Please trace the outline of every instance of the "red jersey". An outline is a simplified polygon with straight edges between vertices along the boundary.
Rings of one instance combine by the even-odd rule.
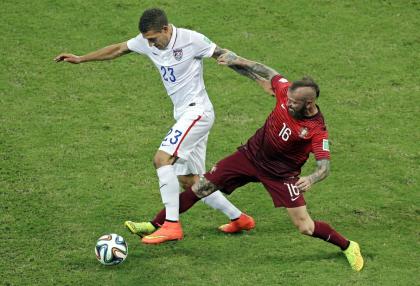
[[[239,150],[245,153],[248,158],[253,161],[257,167],[269,176],[280,177],[291,177],[298,176],[301,172],[301,168],[307,160],[310,152],[314,153],[316,160],[329,159],[328,134],[321,111],[318,109],[318,113],[312,117],[300,119],[296,119],[289,114],[287,106],[287,93],[290,83],[279,74],[272,78],[271,83],[273,89],[277,100],[276,106],[265,122],[264,126],[257,130],[255,134],[251,137],[245,145],[240,147]]]

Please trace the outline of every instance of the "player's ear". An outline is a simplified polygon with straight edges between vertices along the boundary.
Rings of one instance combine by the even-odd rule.
[[[164,25],[162,28],[161,32],[166,33],[169,31],[169,26],[168,25]]]

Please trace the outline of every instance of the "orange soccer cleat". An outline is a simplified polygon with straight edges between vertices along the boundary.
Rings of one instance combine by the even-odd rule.
[[[244,230],[248,231],[254,228],[255,228],[255,222],[253,218],[243,213],[242,213],[239,218],[227,224],[221,225],[218,229],[223,232],[228,233],[236,233],[240,232]]]
[[[180,222],[173,222],[165,221],[163,225],[156,231],[149,235],[143,237],[141,241],[146,244],[157,244],[173,240],[179,240],[183,239],[183,231]]]

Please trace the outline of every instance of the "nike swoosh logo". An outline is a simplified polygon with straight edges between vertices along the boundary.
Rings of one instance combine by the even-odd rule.
[[[165,238],[168,236],[149,236],[151,235],[147,236],[144,238],[150,239]]]
[[[162,184],[164,185],[160,186],[160,189],[165,186],[168,184]]]
[[[157,55],[159,54],[152,52],[152,54]]]
[[[292,202],[298,199],[300,196],[293,198],[291,198],[291,200]]]
[[[281,104],[281,107],[284,109],[286,109],[284,105],[285,104]]]

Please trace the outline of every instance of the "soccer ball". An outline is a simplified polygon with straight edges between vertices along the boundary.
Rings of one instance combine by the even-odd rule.
[[[97,260],[104,265],[110,266],[119,264],[124,261],[128,254],[128,246],[123,237],[113,233],[111,234],[107,234],[100,237],[96,243],[95,252]]]

